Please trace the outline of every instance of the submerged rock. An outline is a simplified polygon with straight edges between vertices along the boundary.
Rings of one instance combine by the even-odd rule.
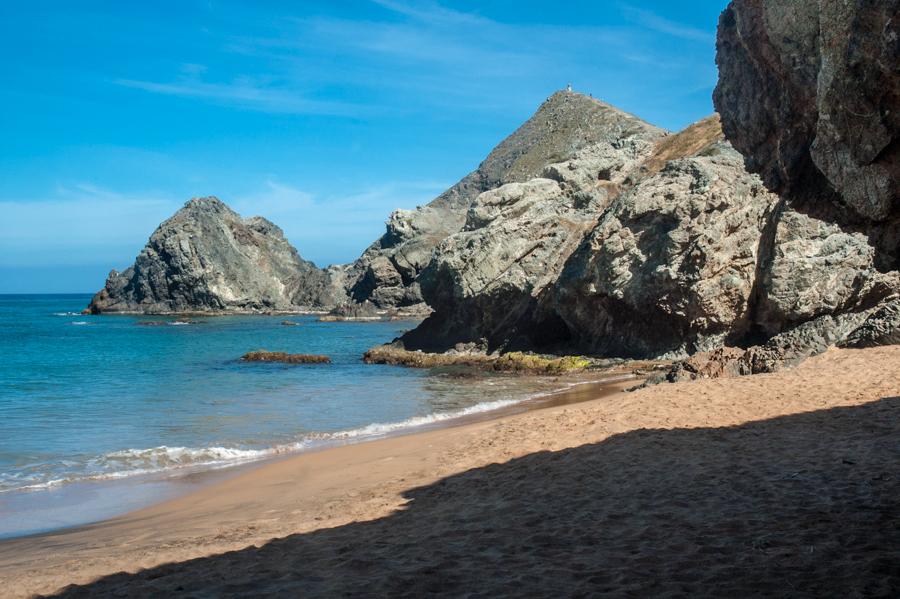
[[[94,296],[89,307],[91,313],[125,312],[156,313],[292,311],[331,308],[343,293],[334,287],[327,272],[302,259],[277,226],[260,217],[242,218],[215,197],[192,199],[178,212],[159,226],[131,267],[121,273],[111,272],[104,288]]]
[[[241,361],[250,362],[276,362],[290,364],[331,363],[330,357],[324,355],[304,354],[293,354],[282,352],[274,352],[263,350],[258,350],[244,354],[241,358]]]

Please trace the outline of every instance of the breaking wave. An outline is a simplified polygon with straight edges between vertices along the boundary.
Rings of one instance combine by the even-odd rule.
[[[127,449],[104,454],[81,463],[69,460],[53,464],[32,464],[13,473],[0,473],[0,493],[21,490],[36,490],[52,488],[75,482],[112,480],[135,476],[173,473],[189,469],[213,469],[241,464],[301,451],[312,447],[343,442],[355,442],[387,436],[393,433],[421,428],[471,415],[493,411],[554,394],[587,382],[574,382],[554,391],[530,395],[516,399],[505,399],[486,402],[455,410],[413,417],[395,422],[375,423],[341,431],[306,434],[294,442],[259,449],[215,446],[200,448],[162,446],[142,449]],[[70,474],[60,476],[64,470],[69,470]]]

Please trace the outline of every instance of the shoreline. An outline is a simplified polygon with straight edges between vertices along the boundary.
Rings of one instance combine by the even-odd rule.
[[[309,453],[446,428],[451,428],[558,405],[581,401],[594,394],[605,395],[640,382],[639,376],[611,369],[604,377],[603,372],[585,373],[559,378],[560,388],[515,399],[490,401],[447,413],[433,413],[397,422],[371,423],[360,428],[323,434],[322,438],[298,441],[295,446],[279,445],[260,450],[257,457],[163,469],[156,471],[78,479],[58,484],[47,483],[0,492],[0,507],[6,506],[8,514],[0,513],[0,524],[4,524],[0,542],[69,531],[115,519],[198,491],[206,487],[271,463]],[[71,515],[72,505],[78,506],[76,518]],[[18,526],[10,529],[12,521]]]
[[[832,584],[892,551],[872,546],[872,537],[890,533],[868,515],[823,519],[820,504],[858,506],[857,490],[895,498],[898,482],[877,474],[893,463],[900,424],[900,345],[861,350],[831,350],[789,370],[770,374],[663,385],[470,423],[305,453],[274,461],[186,495],[115,519],[55,533],[0,541],[0,579],[13,598],[55,591],[69,584],[94,584],[86,593],[228,593],[253,580],[257,592],[309,589],[309,594],[325,596],[349,589],[389,590],[424,567],[484,584],[510,584],[507,578],[492,579],[486,570],[498,555],[509,576],[552,566],[558,575],[530,584],[588,584],[571,565],[591,558],[589,567],[611,572],[611,590],[661,590],[656,587],[617,587],[615,581],[662,567],[655,582],[686,593],[711,576],[733,590],[737,584],[752,584],[758,569],[789,560],[790,574],[805,568]],[[840,541],[836,553],[827,547],[851,517],[862,540]],[[761,538],[797,553],[788,560],[780,552],[747,549]],[[592,526],[606,541],[583,554],[570,552],[591,541]],[[780,571],[769,570],[766,583],[784,589]],[[565,545],[558,545],[544,529],[567,535]],[[860,487],[833,482],[858,479],[876,482]],[[739,557],[746,561],[739,577],[733,568]],[[524,552],[511,549],[524,541],[532,549]],[[711,535],[689,533],[699,525]]]

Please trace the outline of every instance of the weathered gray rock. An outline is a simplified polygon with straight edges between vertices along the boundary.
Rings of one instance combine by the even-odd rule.
[[[900,288],[898,272],[879,270],[876,241],[857,227],[834,223],[811,211],[799,212],[790,202],[768,191],[759,177],[745,171],[743,157],[724,140],[716,117],[709,117],[676,134],[655,139],[625,138],[595,143],[578,151],[571,160],[546,166],[542,177],[481,193],[470,207],[464,228],[441,243],[419,278],[424,297],[436,311],[419,327],[399,340],[405,348],[440,352],[463,346],[487,351],[519,349],[591,353],[608,357],[685,358],[667,376],[668,380],[765,372],[788,366],[837,344],[883,342],[896,336],[894,302]]]
[[[766,190],[759,179],[745,172],[741,156],[721,140],[721,135],[704,134],[707,145],[692,155],[667,161],[661,170],[624,192],[608,210],[566,266],[555,285],[554,307],[571,331],[573,344],[580,349],[602,354],[635,357],[677,356],[707,350],[740,338],[750,329],[750,313],[762,234],[778,198]],[[697,125],[678,134],[690,138],[697,136]]]
[[[93,313],[120,312],[148,313],[289,311],[330,308],[340,301],[343,291],[334,287],[327,272],[302,259],[277,226],[260,217],[243,219],[218,199],[210,197],[191,200],[178,212],[159,226],[132,266],[121,273],[111,272],[104,289],[95,295],[89,307]]]
[[[639,127],[632,116],[619,113],[617,120],[604,120],[592,137],[600,140],[576,152],[566,161],[546,165],[540,176],[523,183],[510,183],[480,194],[469,208],[465,224],[460,232],[449,237],[436,248],[433,259],[418,278],[424,298],[436,311],[417,329],[404,337],[404,344],[411,348],[441,351],[458,345],[474,343],[487,349],[543,346],[564,341],[557,333],[566,331],[552,313],[543,311],[540,305],[544,294],[555,282],[566,261],[639,165],[651,154],[660,135],[654,127]]]
[[[435,248],[445,239],[464,228],[468,208],[479,194],[512,182],[524,182],[541,175],[547,165],[572,158],[578,150],[600,142],[629,137],[653,139],[663,134],[662,130],[597,100],[581,94],[562,91],[552,95],[533,116],[494,149],[478,168],[426,206],[411,210],[397,210],[387,221],[385,234],[368,249],[348,270],[348,288],[354,302],[371,301],[380,308],[412,307],[424,301],[416,278],[430,261]]]
[[[761,240],[779,200],[744,170],[742,157],[723,141],[717,117],[709,117],[676,135],[663,137],[627,136],[599,142],[577,152],[571,160],[547,166],[542,177],[481,194],[470,208],[465,228],[439,245],[433,259],[419,278],[424,296],[436,312],[419,327],[401,340],[408,349],[446,350],[462,343],[475,343],[490,351],[497,349],[577,350],[618,357],[682,356],[743,337],[749,332]]]
[[[416,333],[415,347],[445,350],[459,343],[483,340],[488,346],[521,344],[530,345],[542,330],[534,325],[533,313],[540,294],[554,282],[566,259],[593,225],[607,198],[604,193],[578,195],[565,193],[559,182],[537,177],[525,183],[511,183],[479,195],[470,209],[463,231],[447,238],[436,250],[434,258],[420,278],[425,298],[438,311]]]
[[[727,376],[768,373],[796,365],[807,358],[821,353],[834,346],[859,347],[896,343],[900,338],[900,309],[896,300],[879,307],[859,312],[846,312],[835,316],[825,315],[802,323],[769,339],[760,345],[753,345],[747,348],[726,347],[698,353],[675,363],[663,378],[670,382]]]
[[[713,98],[727,137],[746,157],[749,170],[760,173],[769,187],[786,197],[816,204],[831,201],[848,206],[857,216],[873,221],[885,221],[900,210],[900,4],[897,0],[733,0],[720,17],[717,50],[720,79]],[[848,222],[851,216],[842,215],[841,219]]]
[[[762,290],[756,321],[768,334],[776,334],[797,324],[823,316],[865,310],[878,303],[899,289],[897,273],[880,273],[875,267],[875,250],[863,233],[844,230],[837,224],[824,221],[783,206],[776,217],[772,256],[761,273]]]
[[[876,309],[871,312],[863,323],[849,334],[840,344],[846,347],[866,347],[895,344],[900,344],[900,298],[885,302]]]

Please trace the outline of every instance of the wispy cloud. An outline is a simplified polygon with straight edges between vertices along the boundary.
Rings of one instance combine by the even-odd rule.
[[[443,7],[436,2],[424,2],[416,6],[394,0],[372,0],[373,3],[391,11],[424,22],[437,25],[482,25],[491,23],[491,21],[473,13],[468,13]]]
[[[0,223],[0,266],[59,265],[110,261],[110,266],[122,266],[133,257],[159,223],[176,209],[180,203],[162,194],[142,193],[122,194],[85,181],[67,185],[58,185],[55,192],[47,198],[33,198],[17,201],[0,201],[0,211],[4,216]]]
[[[253,34],[220,35],[221,51],[240,58],[227,62],[254,65],[254,71],[235,74],[229,78],[216,78],[200,65],[186,64],[172,81],[128,76],[115,81],[120,85],[155,93],[205,100],[246,109],[277,113],[361,116],[418,110],[466,111],[474,116],[532,107],[550,92],[572,82],[576,88],[621,102],[628,93],[640,98],[651,85],[647,78],[624,79],[623,64],[634,63],[633,56],[642,56],[642,64],[658,66],[655,78],[677,82],[702,76],[671,60],[671,53],[660,50],[657,43],[658,33],[694,41],[710,41],[710,34],[627,5],[621,7],[633,26],[559,25],[502,22],[474,13],[449,8],[436,2],[410,3],[399,0],[370,0],[383,10],[383,18],[369,12],[365,18],[326,16],[286,17],[273,22],[270,15],[261,13]]]
[[[306,114],[337,116],[361,116],[372,111],[369,107],[337,101],[323,101],[306,98],[299,91],[292,89],[281,89],[272,86],[261,80],[248,77],[240,77],[225,83],[212,83],[200,79],[201,71],[196,71],[178,78],[172,82],[161,82],[116,78],[114,84],[160,94],[210,100],[219,103],[254,110],[273,113]]]
[[[239,196],[234,201],[232,207],[238,212],[246,216],[262,216],[282,226],[294,221],[308,220],[310,210],[314,205],[313,194],[280,182],[273,178],[267,178],[263,183],[261,188]]]
[[[635,22],[651,30],[668,35],[683,39],[707,44],[714,43],[716,37],[713,33],[682,24],[663,17],[651,11],[624,4],[622,8],[625,15]]]

